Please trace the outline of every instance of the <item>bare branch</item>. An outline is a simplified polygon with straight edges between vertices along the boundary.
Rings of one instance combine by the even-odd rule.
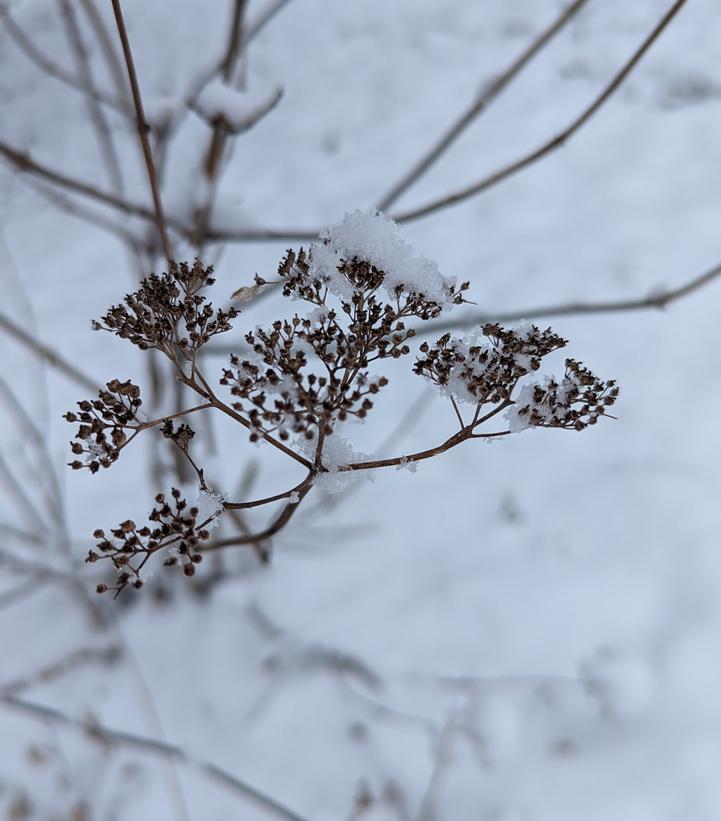
[[[199,371],[196,371],[202,385],[194,379],[179,378],[182,382],[202,396],[208,399],[214,407],[240,423],[247,429],[251,428],[250,422],[244,417],[217,397]],[[269,443],[308,469],[312,468],[312,463],[269,434],[262,434],[261,438]]]
[[[163,251],[169,263],[174,259],[169,239],[152,152],[148,135],[150,130],[145,117],[139,85],[121,7],[120,0],[112,0],[112,4],[125,61],[136,114],[136,124],[140,140],[153,199],[156,221]]]
[[[312,477],[308,477],[289,490],[276,495],[248,502],[224,502],[224,508],[229,511],[232,510],[243,510],[261,506],[286,499],[294,494],[299,494],[304,488],[312,483]]]
[[[298,497],[297,501],[286,504],[270,525],[260,532],[253,534],[243,534],[225,539],[217,540],[199,549],[203,552],[211,551],[231,546],[254,545],[270,538],[276,534],[288,523],[299,507],[301,502],[312,488],[312,481],[308,480],[298,491]]]
[[[111,75],[120,99],[125,100],[126,93],[122,64],[115,50],[115,44],[93,0],[79,0],[81,5],[95,33],[97,40],[101,47]],[[130,106],[129,102],[125,104],[126,112],[130,115]]]
[[[19,508],[23,510],[25,516],[36,523],[41,531],[49,533],[51,529],[32,500],[30,498],[1,453],[0,454],[0,481],[4,484],[7,489],[8,498],[12,497]]]
[[[254,21],[248,27],[243,44],[243,48],[246,48],[249,43],[260,33],[273,18],[289,4],[290,0],[273,0],[268,5],[264,12]]]
[[[30,577],[16,586],[0,593],[0,609],[4,609],[10,607],[16,603],[25,600],[42,586],[47,580],[38,580]]]
[[[21,172],[28,172],[50,183],[98,201],[123,213],[139,217],[152,222],[156,222],[156,215],[152,209],[114,194],[101,190],[94,185],[64,174],[38,162],[26,151],[22,151],[0,141],[0,157],[3,157]],[[321,229],[251,228],[229,231],[211,228],[205,232],[204,239],[209,242],[248,242],[307,241],[316,239]],[[166,224],[191,241],[195,232],[175,218],[166,216]]]
[[[52,367],[64,374],[77,384],[96,392],[98,383],[82,372],[74,365],[66,360],[62,356],[46,345],[33,337],[30,333],[18,325],[5,314],[0,313],[0,328],[38,356]]]
[[[67,715],[56,708],[11,696],[0,696],[0,704],[29,716],[79,730],[90,738],[107,744],[128,747],[143,752],[169,758],[195,769],[210,776],[237,794],[252,801],[277,817],[289,821],[307,821],[303,817],[277,800],[217,765],[200,759],[186,752],[178,745],[155,739],[136,735],[112,729],[98,723],[80,720]]]
[[[226,230],[209,226],[204,235],[205,242],[216,243],[241,242],[254,242],[299,241],[304,242],[316,240],[322,228],[253,228],[233,230]]]
[[[574,302],[507,312],[468,315],[455,320],[425,323],[416,329],[416,337],[427,336],[452,330],[479,327],[489,322],[506,322],[547,317],[627,312],[652,309],[664,309],[670,304],[691,294],[717,279],[721,276],[721,262],[712,268],[675,288],[655,292],[645,297],[626,300],[616,300],[601,302]]]
[[[378,204],[377,209],[385,212],[403,194],[425,174],[428,170],[462,133],[511,83],[532,60],[575,15],[589,0],[574,0],[556,19],[551,25],[538,35],[520,55],[512,62],[510,66],[484,89],[454,123],[445,132],[441,137],[389,191]]]
[[[384,459],[372,460],[365,462],[347,464],[338,468],[339,472],[345,472],[395,466],[401,466],[406,464],[420,461],[437,456],[472,438],[493,438],[508,435],[511,431],[504,431],[486,434],[472,434],[473,425],[468,425],[459,432],[450,437],[443,443],[435,447],[422,451],[406,455]]]
[[[36,180],[32,177],[27,177],[22,180],[38,194],[57,208],[63,215],[75,217],[112,235],[135,251],[140,243],[139,239],[120,222],[114,220],[94,209],[83,206],[74,198],[63,193],[40,180]]]
[[[127,107],[123,101],[96,89],[89,89],[81,78],[46,57],[33,43],[13,18],[6,3],[0,0],[0,17],[9,35],[26,57],[43,71],[49,75],[80,92],[112,108],[124,116],[128,116]]]
[[[111,645],[107,647],[93,647],[81,648],[65,655],[60,659],[44,666],[37,671],[0,685],[0,698],[12,696],[23,690],[54,680],[60,677],[82,665],[94,662],[110,665],[117,661],[121,654],[121,649],[117,646]]]
[[[56,171],[34,160],[28,152],[16,149],[4,142],[0,142],[0,155],[8,161],[21,172],[29,172],[50,183],[91,198],[125,213],[141,217],[147,220],[155,220],[155,215],[152,210],[142,205],[128,201],[121,197],[105,192],[93,185]]]
[[[29,443],[28,451],[34,448],[42,463],[42,468],[37,471],[38,483],[44,485],[44,490],[48,507],[55,521],[61,528],[65,526],[62,495],[55,471],[55,467],[48,451],[44,436],[9,384],[0,375],[0,402],[4,403],[9,413],[14,419],[18,429],[22,431],[22,437]]]
[[[247,0],[235,0],[233,7],[233,17],[231,23],[228,42],[225,55],[222,62],[220,72],[227,83],[231,80],[237,61],[243,39],[243,23]]]
[[[686,0],[677,0],[620,70],[603,90],[566,129],[540,147],[478,181],[420,206],[393,216],[397,222],[408,222],[461,202],[494,186],[530,166],[539,160],[561,147],[595,115],[620,86],[686,2]]]
[[[68,0],[59,0],[62,15],[70,42],[74,51],[80,77],[85,87],[88,98],[87,102],[90,117],[95,129],[99,146],[111,184],[115,191],[122,194],[124,187],[120,163],[113,139],[111,130],[103,108],[99,103],[97,97],[97,91],[88,53],[82,35],[72,3]]]

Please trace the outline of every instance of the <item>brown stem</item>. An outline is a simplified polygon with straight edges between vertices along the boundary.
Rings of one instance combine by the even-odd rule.
[[[452,405],[455,413],[460,425],[462,430],[465,426],[464,422],[456,401],[451,395],[450,400]]]
[[[148,422],[141,422],[137,427],[138,432],[152,428],[176,418],[188,415],[198,411],[210,408],[214,406],[212,402],[208,402],[186,409],[180,410]]]
[[[96,200],[125,213],[151,220],[155,219],[154,212],[146,207],[110,193],[105,192],[93,185],[66,175],[36,161],[28,152],[19,150],[3,142],[0,142],[0,155],[22,172],[29,172],[53,184]],[[174,223],[174,227],[178,227],[180,231],[186,230]]]
[[[489,314],[475,314],[446,322],[429,323],[416,328],[416,336],[427,336],[452,330],[479,327],[489,322],[507,322],[544,317],[624,312],[652,309],[664,309],[670,304],[691,294],[721,277],[721,262],[714,267],[682,284],[676,288],[663,290],[649,296],[627,300],[617,300],[602,302],[580,302],[564,303],[543,307],[536,307],[522,310]]]
[[[450,437],[440,445],[426,450],[403,456],[357,463],[349,463],[338,468],[339,472],[345,472],[395,466],[427,459],[439,455],[469,439],[473,429],[467,426]]]
[[[510,66],[491,83],[447,130],[442,136],[390,190],[377,205],[378,210],[385,211],[403,194],[424,175],[439,158],[457,139],[466,128],[485,111],[490,104],[500,95],[532,60],[589,0],[574,0],[554,21],[550,26],[540,33],[518,57],[512,62]]]
[[[103,52],[107,65],[120,99],[124,100],[126,92],[122,65],[116,53],[113,40],[110,33],[97,9],[94,0],[80,0],[80,4],[84,10]],[[130,105],[128,101],[124,106],[130,117]]]
[[[91,183],[69,176],[38,162],[27,152],[0,141],[0,156],[12,164],[18,171],[30,173],[50,183],[98,201],[123,213],[139,217],[152,222],[157,221],[153,209],[100,189]],[[227,242],[252,242],[307,241],[316,239],[321,229],[271,228],[243,229],[232,231],[219,230],[209,227],[203,236],[206,242],[222,243]],[[185,238],[193,241],[196,233],[181,221],[166,215],[165,219],[167,224]]]
[[[297,502],[289,503],[284,507],[270,525],[262,531],[254,534],[245,534],[216,541],[200,548],[202,552],[210,551],[232,546],[239,546],[253,544],[270,538],[282,529],[289,521],[300,506],[300,503],[313,487],[311,482],[298,491],[299,498]]]
[[[251,423],[240,414],[220,400],[212,390],[207,382],[196,368],[196,374],[201,381],[201,385],[193,378],[179,377],[184,384],[209,400],[213,407],[237,421],[247,429],[252,429]],[[308,469],[312,469],[312,463],[269,434],[262,434],[262,439],[266,441]]]
[[[288,498],[294,493],[300,493],[304,488],[312,484],[313,473],[311,471],[306,478],[288,491],[272,496],[249,502],[227,502],[223,504],[227,511],[248,509],[261,506]]]
[[[232,79],[232,75],[236,65],[240,49],[243,39],[243,23],[247,0],[235,0],[233,8],[233,13],[226,52],[221,65],[221,72],[224,80],[228,82]]]
[[[566,129],[540,147],[478,181],[428,203],[393,216],[397,222],[408,222],[463,201],[490,188],[523,170],[562,146],[594,116],[619,87],[682,7],[687,0],[676,0],[652,31],[606,87]]]
[[[160,195],[159,186],[148,135],[150,130],[145,117],[139,85],[131,49],[119,0],[112,0],[112,4],[126,66],[136,114],[136,124],[144,158],[154,205],[156,222],[164,254],[169,263],[174,259],[170,243]]]

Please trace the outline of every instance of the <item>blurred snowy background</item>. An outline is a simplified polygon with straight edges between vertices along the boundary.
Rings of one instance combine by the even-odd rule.
[[[175,482],[168,453],[152,436],[96,477],[68,470],[70,428],[60,415],[91,393],[0,326],[0,816],[12,819],[258,819],[398,821],[717,821],[721,816],[721,622],[719,372],[721,283],[712,283],[664,309],[540,318],[571,341],[566,352],[622,386],[617,418],[582,433],[530,430],[494,444],[472,443],[421,465],[415,474],[387,469],[331,498],[316,491],[277,539],[267,567],[245,548],[231,549],[191,582],[159,567],[145,589],[112,600],[95,596],[96,568],[83,564],[95,528],[146,515],[155,493]],[[447,274],[470,280],[475,309],[491,316],[557,304],[634,299],[680,285],[720,262],[721,150],[720,0],[690,0],[606,105],[564,147],[490,190],[404,226],[407,239]],[[569,5],[555,0],[249,1],[245,31],[262,24],[238,60],[230,95],[216,83],[201,101],[241,118],[283,95],[267,115],[235,141],[208,224],[220,230],[311,231],[378,202],[474,99]],[[91,333],[90,321],[132,288],[141,272],[164,267],[149,223],[27,171],[21,174],[7,153],[0,157],[0,313],[97,382],[130,378],[151,392],[148,358],[111,335]],[[0,5],[0,141],[49,169],[151,207],[135,126],[123,112],[102,105],[123,180],[114,174],[96,111],[72,85],[89,66],[98,89],[124,104],[111,4],[83,0],[4,0]],[[554,137],[600,93],[672,4],[661,0],[590,0],[389,212],[403,212],[476,180]],[[170,128],[161,157],[163,202],[171,219],[189,224],[209,193],[201,181],[210,128],[185,101],[223,55],[234,3],[124,0],[123,8],[153,135]],[[358,450],[390,454],[430,447],[453,431],[453,414],[405,364],[385,369],[392,381],[367,424],[350,429]],[[222,490],[260,496],[285,490],[296,476],[285,460],[222,424],[202,432],[210,470]],[[217,264],[216,304],[258,274],[272,275],[285,249],[301,243],[284,237],[277,241],[206,243],[202,257]],[[236,333],[275,317],[281,296],[273,293],[246,308]],[[160,370],[155,393],[159,408],[173,405],[172,389]],[[195,256],[191,245],[174,235],[177,256]],[[111,38],[115,63],[103,46],[102,31]],[[105,224],[88,224],[86,208]],[[219,372],[220,355],[205,370]]]

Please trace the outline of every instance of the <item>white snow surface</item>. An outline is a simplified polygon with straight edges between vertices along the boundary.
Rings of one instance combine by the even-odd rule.
[[[269,564],[244,545],[206,557],[193,580],[155,561],[146,587],[113,600],[93,594],[100,564],[84,564],[93,529],[143,517],[174,477],[156,467],[172,461],[150,430],[95,476],[66,468],[71,427],[59,416],[89,395],[0,330],[0,695],[0,817],[22,817],[24,795],[39,819],[84,817],[122,821],[265,821],[279,816],[191,763],[206,761],[273,797],[306,820],[718,821],[721,816],[721,569],[719,315],[721,283],[715,281],[664,310],[535,319],[571,341],[565,352],[622,388],[614,416],[581,433],[546,431],[460,447],[419,463],[416,475],[390,469],[331,497],[312,489],[274,542]],[[721,0],[689,2],[606,105],[563,148],[476,198],[403,226],[403,240],[443,272],[472,282],[464,312],[507,313],[569,302],[627,300],[682,284],[720,261],[718,125],[721,89],[716,68]],[[239,225],[318,231],[374,204],[565,5],[561,0],[475,3],[447,0],[347,3],[294,0],[247,45],[242,68],[248,90],[282,82],[285,94],[274,112],[239,140],[219,196],[243,201]],[[112,336],[91,332],[88,323],[136,286],[137,268],[115,236],[50,203],[3,162],[0,171],[0,309],[97,381],[131,378],[142,387],[146,414],[172,411],[172,389],[153,407],[148,358]],[[574,20],[391,210],[391,216],[492,172],[559,133],[599,93],[671,4],[660,0],[590,0]],[[163,203],[171,216],[191,213],[209,133],[199,117],[182,117],[176,106],[226,48],[229,5],[122,0],[141,85],[149,102],[171,99],[177,136],[163,166]],[[83,97],[32,65],[0,26],[0,138],[50,166],[109,191],[113,185]],[[203,461],[207,481],[236,501],[283,494],[303,480],[304,469],[220,418],[193,414],[191,453]],[[391,379],[365,423],[341,431],[356,451],[392,456],[437,446],[458,428],[444,396],[405,417],[423,387],[408,358],[378,368]],[[207,246],[218,276],[211,298],[219,305],[256,271],[270,280],[291,240]],[[7,3],[37,47],[69,71],[77,69],[56,3]],[[97,743],[95,736],[8,704],[7,693],[75,718],[179,746],[191,761],[169,760],[147,748]],[[133,120],[108,112],[129,201],[151,203]],[[273,289],[243,308],[237,331],[217,341],[243,343],[242,333],[296,308]],[[263,529],[282,504],[241,512],[248,527]],[[115,88],[101,48],[90,48],[100,89]],[[141,240],[149,235],[145,220],[103,209]],[[214,386],[225,359],[214,355],[202,367]],[[222,516],[213,537],[237,533],[230,514]],[[110,4],[97,4],[110,33],[115,32]],[[117,647],[114,662],[84,651]],[[256,0],[247,6],[253,20],[269,7]],[[6,385],[30,416],[15,413]],[[78,6],[78,19],[90,44],[92,32]],[[174,236],[179,256],[196,253]]]

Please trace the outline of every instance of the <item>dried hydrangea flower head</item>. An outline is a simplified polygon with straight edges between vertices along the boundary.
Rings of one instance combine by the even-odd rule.
[[[144,349],[153,348],[165,354],[175,366],[179,381],[197,394],[201,403],[155,419],[139,419],[140,389],[130,382],[111,381],[95,400],[83,402],[65,418],[80,425],[71,450],[80,457],[71,466],[95,471],[116,461],[121,450],[143,431],[156,427],[196,472],[201,498],[211,502],[212,511],[189,505],[176,489],[170,502],[160,493],[145,526],[138,529],[130,518],[110,532],[96,531],[97,545],[87,560],[110,559],[117,573],[115,585],[100,584],[99,591],[141,586],[140,573],[153,554],[163,552],[165,566],[180,566],[191,576],[204,551],[234,545],[264,545],[290,520],[314,486],[331,490],[345,477],[388,466],[414,470],[419,463],[470,440],[505,436],[532,426],[582,430],[607,413],[619,394],[615,382],[603,382],[573,359],[568,359],[562,379],[535,376],[546,358],[568,344],[553,331],[527,323],[509,329],[493,323],[464,338],[445,333],[434,345],[421,344],[412,370],[429,381],[449,400],[459,428],[444,441],[422,451],[375,459],[360,454],[337,431],[349,419],[363,420],[373,408],[375,396],[389,384],[386,375],[375,371],[386,360],[409,356],[418,325],[463,302],[468,285],[442,275],[435,264],[415,253],[392,221],[376,211],[355,211],[327,230],[306,250],[289,250],[278,268],[278,279],[269,282],[256,275],[255,285],[236,291],[246,303],[271,284],[295,304],[290,317],[244,332],[245,348],[232,355],[218,382],[230,393],[227,402],[202,373],[198,353],[212,337],[229,329],[239,310],[214,311],[201,290],[213,284],[212,271],[199,262],[172,264],[167,273],[150,275],[137,290],[95,324]],[[211,409],[233,419],[251,439],[274,447],[305,468],[306,477],[290,488],[263,499],[230,501],[209,491],[203,469],[196,461],[194,432],[184,417]],[[209,530],[223,511],[266,506],[279,508],[263,530],[210,540]],[[502,419],[507,427],[488,430]]]

